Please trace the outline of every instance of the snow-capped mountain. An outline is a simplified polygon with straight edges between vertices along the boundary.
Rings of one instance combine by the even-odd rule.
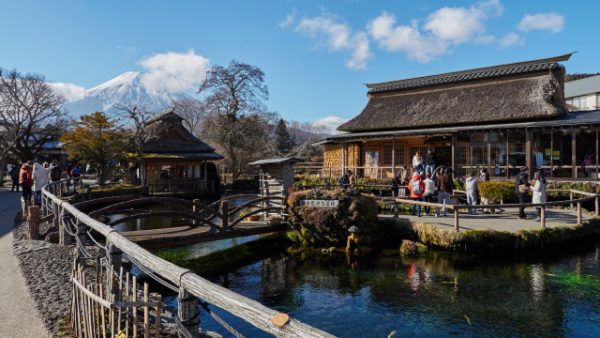
[[[75,101],[67,102],[64,107],[67,112],[74,117],[76,117],[98,111],[102,111],[110,115],[114,114],[117,111],[116,107],[120,104],[125,105],[135,105],[139,107],[143,107],[150,111],[158,112],[171,106],[173,101],[179,99],[190,98],[186,93],[175,93],[163,91],[149,91],[142,81],[143,72],[130,72],[126,72],[108,81],[87,90],[83,98]]]

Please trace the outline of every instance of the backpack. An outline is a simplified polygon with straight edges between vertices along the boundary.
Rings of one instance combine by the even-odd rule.
[[[411,182],[411,189],[412,193],[418,195],[422,193],[422,189],[421,182],[420,180],[414,180],[412,181]]]

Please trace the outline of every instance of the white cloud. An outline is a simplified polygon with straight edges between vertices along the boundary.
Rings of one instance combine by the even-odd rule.
[[[287,14],[285,19],[278,24],[279,27],[284,29],[287,28],[291,27],[295,22],[296,20],[296,13],[294,12],[292,12]]]
[[[55,83],[48,83],[48,84],[56,94],[62,96],[67,102],[76,101],[85,98],[86,94],[86,88],[70,83],[65,83],[57,82]]]
[[[335,51],[351,51],[351,58],[346,62],[346,66],[351,69],[364,69],[366,66],[366,61],[372,56],[367,35],[361,31],[353,33],[351,27],[334,16],[327,14],[323,14],[316,17],[303,19],[295,26],[294,31],[308,36],[314,41],[316,45],[325,47]]]
[[[336,116],[331,115],[315,120],[312,125],[316,127],[322,128],[324,133],[335,134],[340,133],[336,130],[339,125],[344,123],[349,120]]]
[[[500,47],[505,48],[515,45],[520,45],[524,44],[524,39],[518,34],[514,32],[510,32],[504,36],[499,40],[499,43]]]
[[[519,30],[523,31],[538,30],[547,30],[556,33],[560,32],[564,27],[564,17],[556,13],[539,13],[535,14],[528,14],[524,16],[521,20],[518,25]]]
[[[372,38],[378,42],[380,47],[391,52],[401,51],[406,53],[409,58],[421,62],[429,62],[438,56],[451,52],[454,47],[466,43],[473,42],[487,45],[495,40],[493,36],[486,33],[485,19],[499,15],[504,11],[499,0],[490,0],[477,3],[469,7],[444,7],[435,11],[428,16],[421,27],[416,19],[407,24],[396,25],[396,16],[384,11],[381,15],[368,22],[367,29]]]
[[[162,91],[169,92],[178,92],[193,91],[200,83],[206,79],[206,72],[209,66],[209,59],[197,54],[196,55],[192,49],[186,53],[169,52],[156,54],[144,59],[139,64],[146,70],[141,76],[141,81],[148,91],[154,93]]]

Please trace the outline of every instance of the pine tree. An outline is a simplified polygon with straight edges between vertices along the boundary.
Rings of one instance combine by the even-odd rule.
[[[276,145],[276,149],[279,155],[285,155],[291,152],[294,146],[294,141],[291,137],[287,129],[286,122],[282,119],[280,119],[276,127],[275,132],[276,140],[275,138]]]

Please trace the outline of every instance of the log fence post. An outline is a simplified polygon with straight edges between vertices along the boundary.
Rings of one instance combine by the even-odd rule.
[[[54,221],[58,222],[59,236],[59,244],[63,246],[73,244],[74,239],[73,236],[68,233],[66,229],[67,225],[65,224],[70,221],[70,216],[65,216],[61,222],[60,214],[61,214],[59,206],[56,203],[54,206],[55,214]]]
[[[583,223],[582,220],[582,209],[581,202],[577,202],[577,211],[576,209],[577,215],[577,225],[581,225]]]
[[[399,215],[398,204],[397,200],[394,198],[393,206],[394,210],[393,209],[394,213],[394,218],[398,218]]]
[[[108,257],[109,263],[112,267],[112,271],[120,271],[122,267],[122,251],[118,247],[111,243],[107,243],[108,247]],[[114,294],[117,301],[122,299],[121,295],[121,291],[118,284],[119,283],[109,283],[110,286],[112,284],[112,289],[111,293]],[[109,274],[107,277],[112,278],[113,276]]]
[[[39,218],[40,207],[34,205],[28,207],[28,239],[33,240],[40,239],[39,227],[40,223],[40,216]]]
[[[545,228],[546,226],[546,218],[545,207],[543,204],[540,209],[540,224],[541,228]]]
[[[595,199],[595,216],[600,216],[600,198],[598,194],[596,194]]]
[[[86,225],[78,220],[76,220],[77,228],[77,241],[79,241],[82,247],[85,247],[87,234],[86,231]],[[82,252],[80,252],[80,256],[84,256]],[[79,250],[83,250],[80,247]]]
[[[199,326],[200,322],[200,316],[198,306],[198,298],[192,295],[187,291],[183,288],[180,287],[179,294],[177,299],[178,311],[178,320],[189,333],[195,338],[200,337],[200,330]],[[179,333],[179,337],[187,337],[184,335]]]
[[[229,227],[228,206],[228,202],[227,200],[223,200],[220,205],[221,221],[221,225],[224,230],[228,228]]]
[[[193,212],[194,216],[197,216],[199,210],[200,204],[200,200],[198,199],[193,199],[192,204],[192,214]],[[192,223],[192,224],[196,226],[199,225],[199,221],[195,218],[193,218]]]
[[[265,213],[264,211],[265,219],[266,220],[268,216],[268,207],[269,209],[271,205],[270,202],[270,198],[269,185],[268,181],[264,181],[264,197],[266,197],[266,199],[264,203]]]
[[[458,209],[455,205],[453,208],[454,212],[454,226],[456,231],[458,232],[460,231],[459,222],[459,207]]]

